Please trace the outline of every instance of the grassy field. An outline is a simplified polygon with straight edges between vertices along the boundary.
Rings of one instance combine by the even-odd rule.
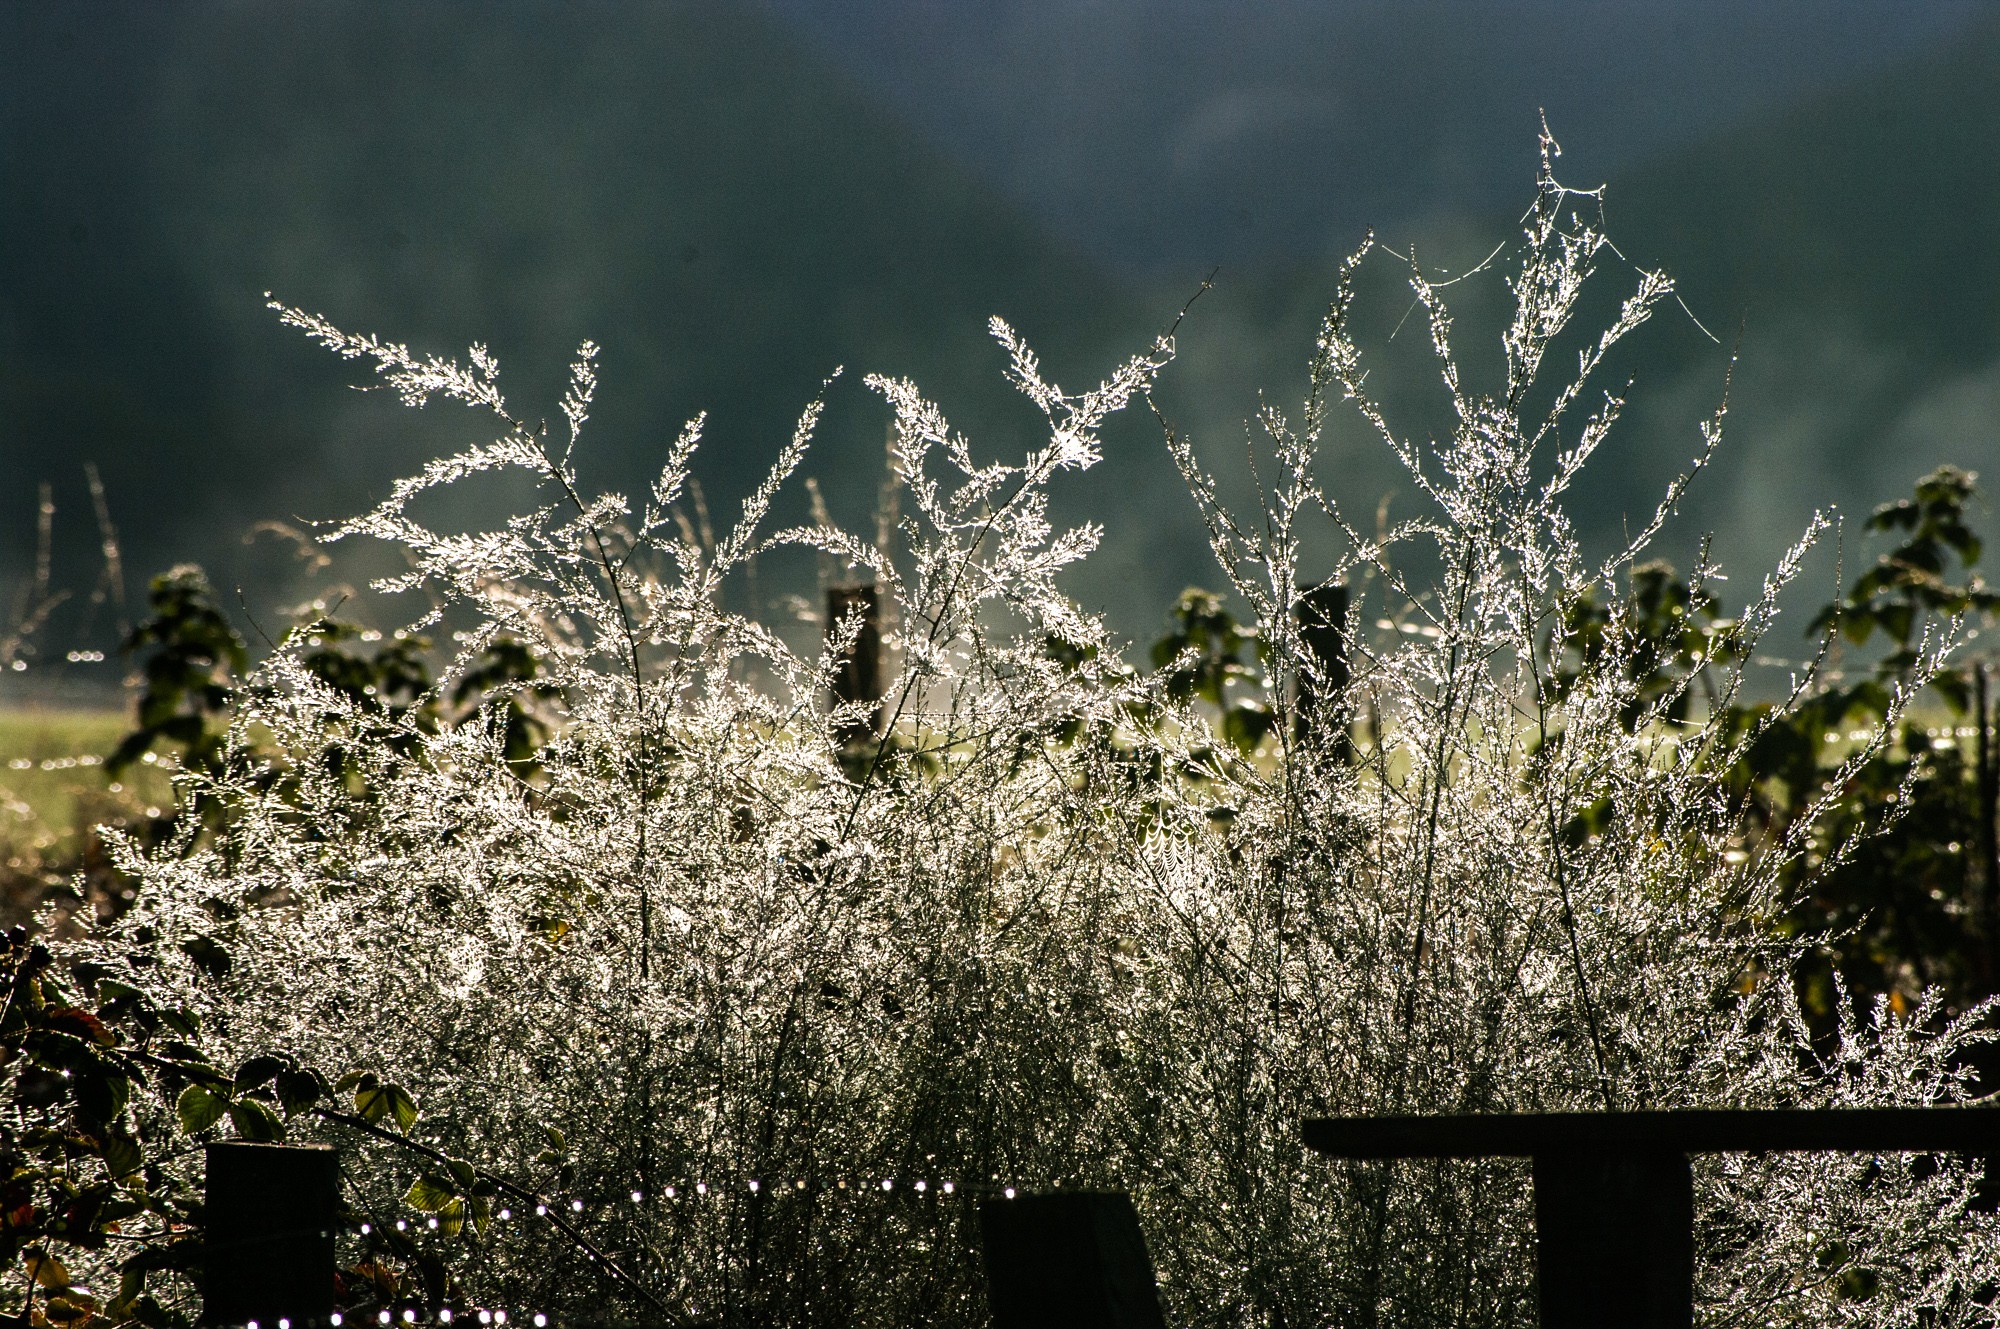
[[[130,722],[123,710],[50,707],[0,708],[0,911],[10,922],[42,893],[88,865],[91,828],[98,823],[157,814],[172,801],[167,774],[150,763],[134,768],[116,782],[107,777],[102,761],[128,730]]]

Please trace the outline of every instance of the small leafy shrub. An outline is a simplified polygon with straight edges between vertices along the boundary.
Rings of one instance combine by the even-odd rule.
[[[134,630],[124,645],[127,652],[147,652],[143,667],[145,682],[134,729],[107,758],[107,771],[115,777],[166,741],[178,745],[181,765],[193,770],[210,769],[222,750],[225,734],[221,723],[236,698],[230,680],[247,670],[247,655],[243,641],[216,604],[204,572],[194,565],[182,565],[153,578],[149,592],[150,616]]]
[[[1168,364],[1167,338],[1083,394],[1062,391],[1006,324],[992,331],[1044,434],[1023,456],[987,457],[907,380],[870,378],[894,414],[904,519],[881,543],[820,523],[768,531],[770,511],[808,449],[817,403],[722,538],[698,541],[673,521],[702,424],[681,432],[649,494],[588,496],[576,447],[596,385],[594,346],[573,365],[558,437],[507,404],[493,357],[430,358],[280,306],[282,319],[372,370],[408,404],[459,403],[498,432],[428,467],[334,535],[393,541],[412,561],[384,590],[426,591],[435,605],[405,632],[450,634],[458,655],[440,676],[358,688],[326,663],[327,631],[304,627],[245,681],[214,760],[183,770],[184,791],[222,814],[119,854],[141,891],[131,911],[62,956],[202,1031],[183,1063],[239,1069],[133,1083],[115,1118],[176,1187],[195,1184],[185,1139],[289,1131],[348,1149],[350,1202],[380,1240],[351,1256],[350,1305],[528,1304],[586,1321],[634,1317],[732,1325],[981,1324],[985,1316],[970,1203],[997,1188],[1121,1186],[1137,1196],[1176,1324],[1530,1324],[1531,1202],[1517,1163],[1329,1165],[1301,1149],[1298,1122],[1313,1114],[1956,1102],[1983,1012],[1832,1003],[1833,1041],[1816,1038],[1793,981],[1808,948],[1780,926],[1862,843],[1827,826],[1945,662],[1959,606],[1923,601],[1894,626],[1901,655],[1876,685],[1867,734],[1804,775],[1779,819],[1757,756],[1825,694],[1810,676],[1774,702],[1752,698],[1744,675],[1805,552],[1803,541],[1735,618],[1723,619],[1703,565],[1683,585],[1646,560],[1692,471],[1624,549],[1587,558],[1562,498],[1618,419],[1618,394],[1586,395],[1605,358],[1672,290],[1647,272],[1601,334],[1567,329],[1605,243],[1594,196],[1561,187],[1545,162],[1517,253],[1497,391],[1464,388],[1440,290],[1411,266],[1454,419],[1443,439],[1406,438],[1371,399],[1349,322],[1361,252],[1345,268],[1316,344],[1303,414],[1261,413],[1275,474],[1265,512],[1230,512],[1189,439],[1167,432],[1248,626],[1193,597],[1158,671],[1141,676],[1056,580],[1099,536],[1050,525],[1048,491],[1098,461],[1097,429]],[[1698,1175],[1706,1322],[1991,1324],[1997,1229],[1971,1202],[1977,1171],[1958,1160],[1804,1156],[1705,1160]],[[877,739],[856,742],[874,702],[827,703],[856,617],[804,652],[720,600],[755,553],[805,545],[872,578],[896,628]],[[1373,436],[1405,465],[1427,508],[1398,527],[1364,534],[1314,478],[1333,425]],[[1317,512],[1343,537],[1337,572],[1357,588],[1343,689],[1297,628],[1303,529]],[[496,468],[532,475],[547,501],[483,532],[437,530],[422,517],[430,490]],[[437,721],[476,679],[485,723]],[[509,716],[540,687],[547,727],[525,734]],[[1577,376],[1548,386],[1543,362],[1576,344]],[[510,642],[542,669],[480,669]],[[1721,410],[1702,425],[1697,470],[1721,439]],[[1295,694],[1332,708],[1296,725]]]

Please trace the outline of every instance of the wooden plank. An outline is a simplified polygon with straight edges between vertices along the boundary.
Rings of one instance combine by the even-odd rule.
[[[1514,1157],[1591,1151],[1656,1150],[1683,1153],[1801,1151],[1834,1151],[1858,1153],[1936,1152],[2000,1156],[2000,1110],[1982,1107],[1892,1107],[1847,1109],[1691,1109],[1654,1111],[1321,1118],[1305,1121],[1302,1134],[1308,1147],[1328,1156],[1354,1159]]]

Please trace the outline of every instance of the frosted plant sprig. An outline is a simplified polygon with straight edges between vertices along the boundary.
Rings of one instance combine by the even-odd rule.
[[[278,313],[283,324],[296,327],[345,359],[372,359],[374,372],[394,387],[405,405],[421,409],[432,397],[440,395],[505,416],[505,400],[497,385],[498,364],[484,345],[474,343],[469,352],[469,366],[447,357],[432,355],[418,358],[402,343],[387,342],[368,334],[350,334],[338,328],[323,316],[284,304],[266,291],[266,307]]]
[[[596,390],[595,359],[600,349],[588,339],[579,346],[577,358],[571,366],[569,383],[561,402],[561,409],[567,423],[568,431],[561,466],[567,470]]]

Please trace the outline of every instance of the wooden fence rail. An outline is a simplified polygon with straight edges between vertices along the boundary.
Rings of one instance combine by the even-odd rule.
[[[1502,1115],[1355,1117],[1307,1120],[1302,1131],[1306,1145],[1325,1155],[1349,1159],[1528,1157],[1533,1166],[1541,1329],[1612,1325],[1636,1329],[1690,1329],[1693,1319],[1694,1252],[1691,1153],[1833,1151],[1872,1154],[1907,1152],[2000,1156],[2000,1109],[1944,1107],[1775,1110],[1685,1110]]]

